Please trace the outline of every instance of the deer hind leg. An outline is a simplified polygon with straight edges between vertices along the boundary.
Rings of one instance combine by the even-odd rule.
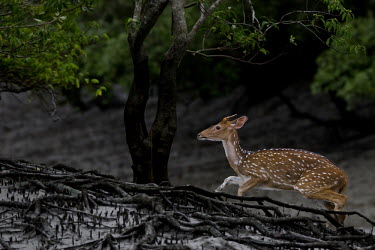
[[[331,202],[325,201],[323,201],[323,203],[326,209],[331,211],[335,211],[335,204]],[[346,217],[346,215],[342,214],[334,214],[334,218],[341,224],[343,224],[344,221]],[[339,211],[341,210],[336,210]]]
[[[258,185],[266,182],[266,180],[256,177],[252,176],[240,186],[238,190],[238,196],[243,196],[244,193],[248,190]]]
[[[348,197],[348,196],[341,194],[335,192],[329,189],[324,190],[320,191],[311,194],[309,193],[304,194],[305,197],[312,199],[320,200],[325,201],[325,205],[328,210],[339,211],[341,211],[347,201]],[[338,215],[335,215],[335,219],[341,224],[343,224],[344,220],[345,220],[346,216],[342,214]]]
[[[227,177],[224,181],[215,191],[216,192],[221,192],[227,185],[232,184],[239,185],[239,186],[243,184],[243,180],[240,177],[236,176],[231,176]]]

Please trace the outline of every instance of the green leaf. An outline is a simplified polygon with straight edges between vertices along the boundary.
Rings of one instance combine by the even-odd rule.
[[[103,37],[107,40],[109,40],[110,39],[108,35],[105,33],[104,32]]]
[[[96,90],[96,96],[102,96],[103,92],[103,91],[107,91],[106,87],[102,86],[100,86],[100,88]]]
[[[297,46],[297,43],[295,41],[295,37],[292,35],[290,35],[289,42],[294,45]]]
[[[99,82],[99,80],[97,79],[91,79],[91,83],[94,84],[98,84]]]
[[[95,94],[97,95],[95,96],[102,96],[102,90],[101,89],[97,89]]]
[[[267,55],[269,53],[266,49],[262,48],[261,47],[260,52],[263,53],[265,55]]]

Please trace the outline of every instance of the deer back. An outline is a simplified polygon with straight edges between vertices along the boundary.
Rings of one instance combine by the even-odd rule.
[[[293,149],[270,149],[266,150],[262,150],[250,153],[246,155],[238,166],[240,173],[246,176],[254,176],[269,180],[270,184],[276,186],[287,189],[297,183],[301,178],[310,174],[311,175],[322,180],[333,181],[337,181],[337,178],[345,178],[346,176],[340,168],[324,156],[303,150]]]

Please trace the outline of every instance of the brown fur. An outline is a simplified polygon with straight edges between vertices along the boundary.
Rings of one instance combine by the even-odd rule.
[[[247,191],[255,187],[263,187],[287,190],[295,190],[301,193],[307,198],[325,201],[325,205],[329,210],[341,211],[349,197],[342,194],[346,189],[348,178],[344,171],[328,159],[321,155],[299,149],[274,149],[262,150],[254,152],[243,150],[240,145],[237,130],[242,127],[247,120],[247,116],[243,116],[231,121],[227,117],[217,124],[212,126],[198,134],[198,139],[203,140],[207,140],[222,141],[228,160],[229,164],[241,179],[237,177],[229,177],[223,183],[218,189],[220,191],[229,183],[239,184],[238,195],[241,196]],[[345,216],[336,216],[340,223],[344,222]]]

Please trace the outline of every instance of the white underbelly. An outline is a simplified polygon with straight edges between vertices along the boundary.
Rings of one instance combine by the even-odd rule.
[[[273,187],[264,186],[260,185],[261,186],[256,186],[255,189],[258,190],[273,191],[292,191],[294,190],[289,190],[281,189]]]
[[[272,191],[295,191],[294,189],[288,190],[290,189],[282,189],[274,187],[265,186],[261,185],[255,187],[253,188],[257,190]],[[240,174],[239,173],[239,177],[242,179],[243,183],[250,179],[251,177]]]

